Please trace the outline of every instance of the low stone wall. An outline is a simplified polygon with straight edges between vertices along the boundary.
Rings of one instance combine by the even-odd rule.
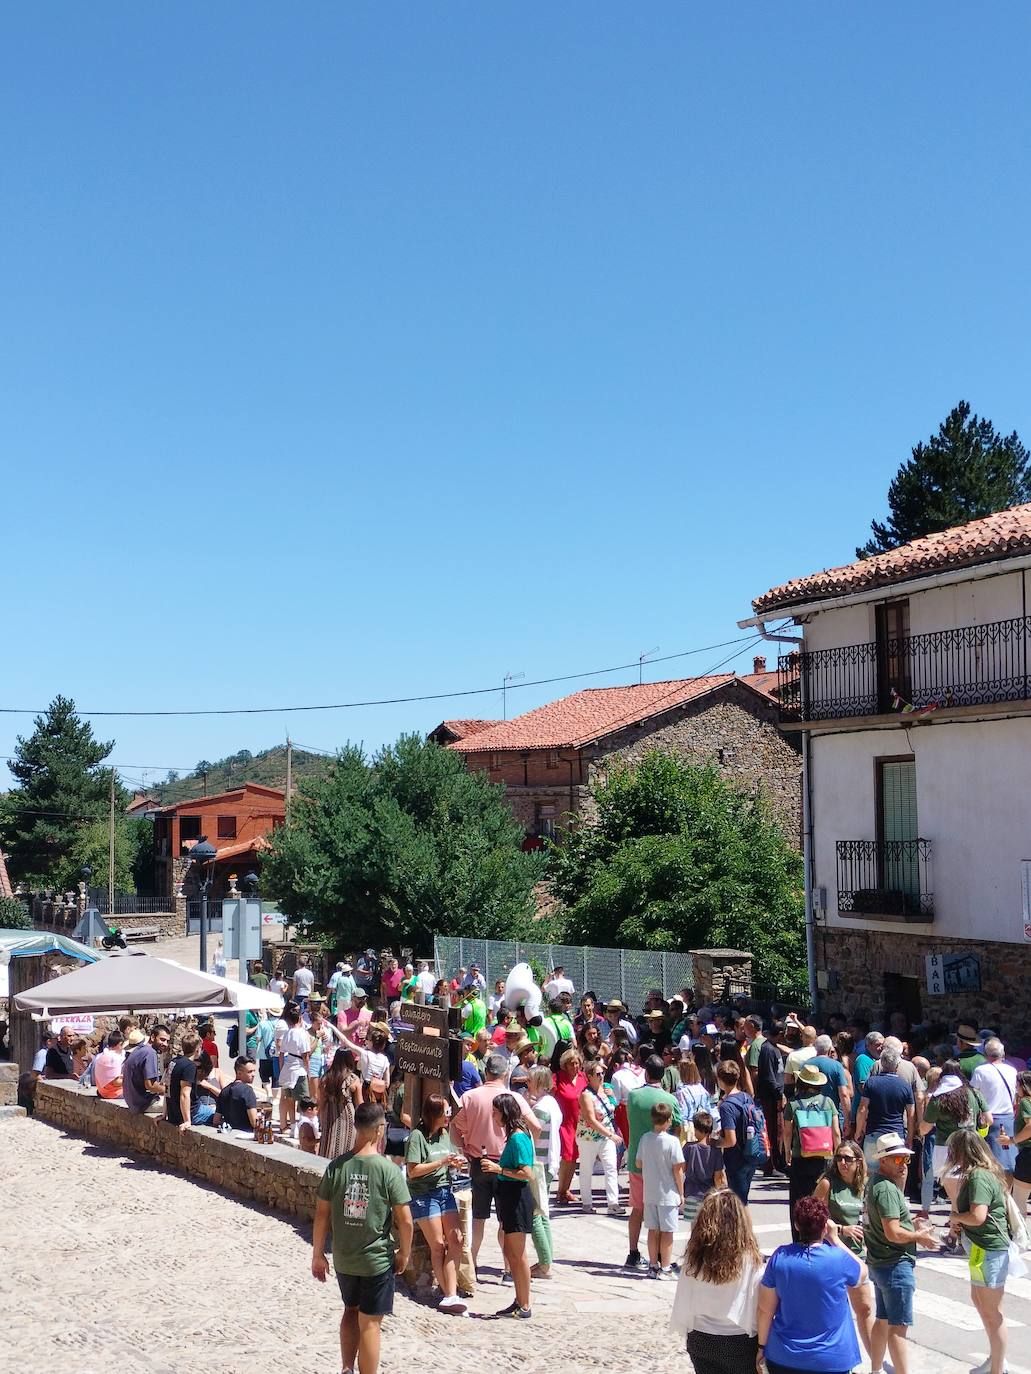
[[[15,1106],[17,1101],[17,1083],[20,1072],[19,1067],[16,1063],[2,1062],[0,1066],[0,1106]]]
[[[223,1191],[308,1220],[314,1217],[317,1190],[328,1161],[283,1145],[263,1145],[198,1126],[182,1131],[162,1119],[130,1113],[124,1106],[98,1098],[95,1093],[72,1084],[39,1081],[36,1094],[36,1116],[95,1141],[106,1143],[155,1159],[161,1166],[215,1185]]]

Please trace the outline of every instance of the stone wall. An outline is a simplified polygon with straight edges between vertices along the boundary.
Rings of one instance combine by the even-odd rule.
[[[155,1159],[162,1167],[213,1184],[225,1192],[304,1219],[314,1216],[317,1189],[328,1161],[283,1145],[266,1145],[192,1126],[184,1132],[162,1119],[130,1113],[124,1106],[98,1098],[93,1091],[66,1084],[41,1080],[36,1087],[36,1115],[63,1129]]]
[[[112,918],[102,917],[109,925],[118,926],[124,931],[145,927],[157,926],[159,930],[157,938],[162,939],[179,937],[186,934],[186,915],[184,906],[181,912],[174,911],[151,913],[116,915]],[[39,914],[34,913],[34,928],[71,936],[80,917],[74,907],[66,911],[48,910],[50,903],[39,903]]]
[[[674,753],[694,764],[714,763],[726,780],[766,797],[777,820],[792,846],[801,848],[801,767],[800,744],[779,729],[777,706],[736,681],[712,695],[684,705],[647,722],[630,725],[588,751],[590,781],[599,780],[615,761],[635,764],[651,749]]]
[[[816,967],[827,972],[828,990],[821,992],[821,1006],[831,1010],[841,1009],[847,1014],[863,1009],[876,1024],[884,1019],[900,1000],[886,993],[885,974],[894,974],[916,980],[922,1021],[945,1021],[953,1028],[961,1019],[994,1029],[1014,1048],[1031,1040],[1031,1022],[1028,1011],[1028,989],[1031,985],[1031,945],[987,941],[966,941],[952,937],[839,928],[818,930],[816,938]],[[927,990],[925,956],[932,954],[971,953],[980,959],[982,990],[931,996]]]
[[[752,988],[752,952],[720,948],[690,951],[693,970],[693,985],[696,1001],[700,1004],[721,1001],[726,992],[728,1000],[739,995],[742,987]]]

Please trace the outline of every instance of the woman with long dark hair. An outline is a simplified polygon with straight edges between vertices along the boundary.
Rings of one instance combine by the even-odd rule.
[[[717,1086],[714,1065],[711,1052],[707,1046],[697,1043],[691,1048],[695,1063],[698,1069],[700,1080],[710,1094],[710,1098],[714,1101],[717,1093]]]
[[[445,1097],[434,1093],[424,1098],[420,1125],[411,1131],[406,1150],[406,1168],[411,1200],[411,1213],[428,1245],[434,1274],[442,1294],[437,1310],[460,1316],[467,1310],[467,1304],[457,1295],[457,1270],[462,1251],[462,1233],[457,1203],[452,1190],[449,1169],[464,1165],[464,1159],[456,1154],[447,1130],[450,1111]]]
[[[318,1152],[321,1157],[333,1159],[352,1150],[355,1142],[354,1110],[362,1103],[362,1086],[355,1055],[350,1049],[337,1049],[325,1073],[317,1082],[318,1113],[321,1131]]]
[[[798,1200],[792,1212],[792,1228],[799,1240],[777,1248],[767,1264],[759,1292],[758,1341],[770,1374],[840,1374],[851,1369],[861,1360],[848,1295],[851,1289],[866,1282],[866,1266],[841,1239],[837,1225],[830,1219],[827,1204],[811,1195]]]
[[[507,1142],[498,1162],[483,1157],[479,1163],[483,1172],[496,1175],[495,1205],[502,1234],[502,1248],[507,1270],[512,1276],[516,1299],[507,1307],[498,1312],[498,1316],[528,1319],[531,1315],[531,1282],[530,1267],[526,1252],[526,1237],[533,1229],[534,1206],[531,1185],[535,1156],[534,1143],[527,1129],[521,1105],[512,1093],[501,1093],[493,1101],[493,1115]]]
[[[986,1135],[992,1120],[983,1097],[970,1086],[958,1060],[951,1058],[942,1066],[940,1078],[930,1092],[919,1127],[921,1138],[933,1130],[935,1134],[932,1166],[934,1175],[949,1199],[954,1205],[959,1186],[958,1177],[947,1169],[948,1147],[953,1134],[963,1129],[976,1131],[980,1128]],[[961,1248],[958,1238],[946,1244],[945,1249],[958,1253]]]
[[[671,1329],[686,1338],[686,1348],[697,1374],[755,1374],[757,1357],[757,1298],[762,1269],[762,1258],[746,1208],[732,1191],[725,1189],[709,1193],[701,1203],[693,1225],[678,1282],[670,1323]]]

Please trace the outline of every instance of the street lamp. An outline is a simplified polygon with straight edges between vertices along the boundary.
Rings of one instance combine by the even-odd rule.
[[[201,901],[200,928],[200,966],[202,972],[207,972],[208,897],[212,880],[212,864],[217,855],[216,849],[207,840],[205,836],[201,836],[190,852],[191,862],[197,865],[198,885]]]

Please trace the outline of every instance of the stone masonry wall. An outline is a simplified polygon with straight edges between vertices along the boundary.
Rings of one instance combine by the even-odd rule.
[[[650,750],[659,749],[700,764],[712,761],[727,780],[753,791],[762,791],[791,845],[801,848],[801,765],[800,744],[779,729],[777,706],[738,683],[732,683],[714,695],[681,706],[651,721],[633,725],[608,738],[588,754],[591,781],[603,776],[616,760],[635,764]]]
[[[173,1171],[217,1185],[218,1189],[304,1219],[314,1218],[317,1189],[328,1161],[282,1145],[262,1145],[246,1139],[219,1134],[208,1128],[192,1128],[182,1131],[162,1119],[130,1113],[124,1106],[98,1098],[93,1091],[66,1084],[41,1080],[36,1087],[36,1114],[55,1125],[90,1138],[149,1156]]]
[[[893,1009],[886,996],[884,974],[893,973],[918,979],[923,1020],[947,1022],[952,1028],[962,1019],[995,1029],[1012,1048],[1031,1042],[1031,1018],[1028,1011],[1028,989],[1031,985],[1031,944],[960,940],[952,937],[849,929],[818,930],[816,938],[816,968],[827,971],[836,987],[821,993],[821,1004],[827,1009],[841,1009],[847,1014],[864,1009],[876,1025]],[[982,991],[932,996],[927,993],[925,955],[938,953],[972,953],[980,958]]]

